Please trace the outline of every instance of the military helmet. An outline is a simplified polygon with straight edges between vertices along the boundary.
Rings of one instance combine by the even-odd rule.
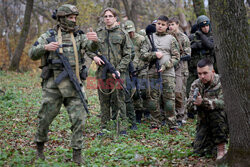
[[[197,25],[200,27],[202,27],[206,25],[210,25],[210,20],[207,16],[203,15],[202,15],[198,17],[197,20]]]
[[[76,6],[69,4],[65,4],[61,6],[57,9],[56,17],[57,15],[57,18],[70,15],[79,15],[78,8],[77,10]]]
[[[128,32],[135,32],[135,26],[133,22],[134,21],[128,20],[127,20],[124,25],[124,29]]]

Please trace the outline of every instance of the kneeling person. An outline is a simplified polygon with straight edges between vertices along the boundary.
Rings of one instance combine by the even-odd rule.
[[[194,152],[201,154],[211,154],[215,152],[217,147],[217,159],[221,159],[225,155],[226,151],[225,145],[228,139],[228,127],[226,114],[224,111],[224,103],[221,84],[220,79],[218,74],[215,74],[212,62],[208,59],[203,59],[198,62],[197,67],[197,71],[199,79],[195,80],[192,84],[187,105],[188,110],[189,114],[193,114],[197,113],[198,117],[195,140],[193,144]],[[198,96],[195,100],[195,93]]]

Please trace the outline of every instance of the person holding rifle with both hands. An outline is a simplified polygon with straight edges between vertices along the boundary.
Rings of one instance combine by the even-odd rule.
[[[198,114],[197,119],[196,135],[193,144],[194,152],[200,154],[201,156],[208,155],[213,155],[217,153],[217,160],[221,159],[226,153],[226,144],[228,140],[228,132],[229,134],[226,112],[225,114],[224,107],[224,101],[222,92],[222,88],[219,75],[215,73],[211,59],[206,58],[199,61],[197,65],[197,71],[199,79],[196,80],[192,83],[190,92],[188,102],[187,102],[188,116],[194,118],[194,114]],[[194,96],[198,96],[195,99]]]

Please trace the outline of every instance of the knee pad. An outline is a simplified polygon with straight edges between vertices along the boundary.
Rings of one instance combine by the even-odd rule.
[[[146,108],[150,111],[152,111],[157,110],[158,106],[158,103],[160,103],[156,100],[149,100],[148,99]]]
[[[170,100],[169,100],[165,102],[164,103],[164,110],[168,116],[173,116],[172,112],[173,114],[175,109],[175,105],[174,101]]]

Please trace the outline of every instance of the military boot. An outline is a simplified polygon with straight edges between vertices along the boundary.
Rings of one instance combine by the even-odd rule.
[[[39,158],[43,160],[45,160],[44,151],[43,153],[44,147],[44,142],[37,142],[37,158]]]
[[[82,162],[82,158],[81,149],[73,149],[73,162],[77,163],[79,166]]]
[[[222,144],[218,144],[217,147],[217,159],[215,160],[220,160],[222,157],[223,159],[223,157],[226,153],[227,152],[226,149],[226,143],[220,143]]]

